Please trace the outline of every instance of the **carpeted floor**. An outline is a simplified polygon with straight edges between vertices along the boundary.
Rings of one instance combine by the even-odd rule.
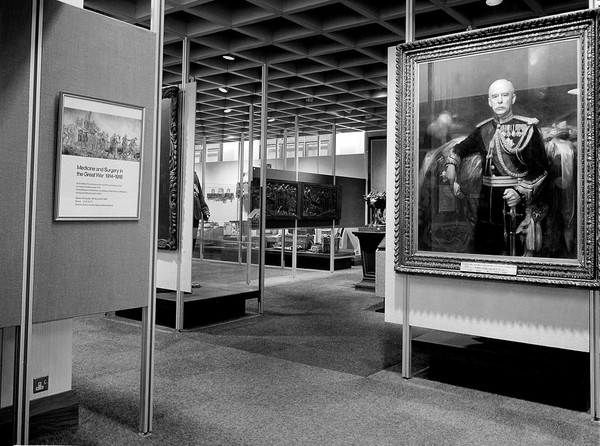
[[[138,418],[141,335],[140,323],[112,316],[90,316],[74,320],[73,386],[80,398],[80,428],[31,440],[37,444],[110,445],[447,445],[591,445],[600,443],[600,425],[592,422],[586,413],[425,379],[429,357],[423,353],[414,354],[413,370],[421,372],[416,379],[404,380],[400,376],[401,326],[383,323],[383,314],[376,311],[383,303],[372,293],[354,290],[353,284],[361,280],[360,267],[335,272],[301,271],[294,280],[289,270],[267,268],[263,316],[180,332],[158,327],[156,337],[154,424],[152,436],[142,437],[137,434]],[[222,273],[233,280],[240,272]],[[210,264],[202,269],[213,274]],[[201,282],[208,277],[197,276]]]

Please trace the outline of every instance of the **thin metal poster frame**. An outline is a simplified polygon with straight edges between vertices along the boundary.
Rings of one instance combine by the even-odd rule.
[[[160,114],[162,98],[162,77],[164,30],[164,20],[165,0],[151,0],[151,13],[150,30],[156,34],[155,56],[156,60],[155,72],[154,123],[153,142],[154,152],[152,157],[151,218],[151,227],[149,237],[151,238],[149,258],[150,265],[149,272],[149,282],[148,305],[142,308],[142,345],[140,383],[140,403],[139,434],[148,435],[152,432],[153,418],[154,374],[156,302],[156,279],[157,243],[156,245],[158,222],[158,195],[160,175],[159,169],[161,129]]]
[[[29,431],[30,403],[28,381],[29,383],[29,363],[31,352],[32,330],[33,320],[35,239],[35,225],[37,210],[37,187],[40,129],[41,77],[42,42],[44,11],[44,0],[32,0],[29,93],[29,107],[27,145],[25,209],[23,255],[23,266],[21,304],[21,319],[16,334],[16,346],[18,350],[15,355],[14,393],[13,402],[13,439],[16,444],[27,444],[29,440]]]
[[[403,289],[403,312],[402,335],[402,377],[409,380],[412,376],[411,363],[412,365],[412,331],[410,323],[410,312],[409,279],[409,275],[403,275],[404,286]],[[405,22],[406,26],[405,42],[412,42],[415,38],[415,0],[406,0],[406,18]]]

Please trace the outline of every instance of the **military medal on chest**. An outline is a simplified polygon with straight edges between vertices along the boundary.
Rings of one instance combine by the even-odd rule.
[[[526,120],[521,118],[518,122],[513,122],[499,124],[490,143],[487,158],[495,160],[493,164],[505,175],[519,178],[527,175],[528,170],[521,170],[521,167],[517,167],[517,164],[523,165],[525,164],[521,158],[521,153],[529,142],[533,134],[534,127]]]
[[[498,130],[501,147],[511,152],[521,150],[529,140],[528,130],[532,127],[527,124],[515,123],[509,124],[501,124]]]
[[[500,132],[502,140],[503,146],[506,148],[512,149],[518,142],[523,136],[527,129],[527,124],[502,124],[500,127]]]

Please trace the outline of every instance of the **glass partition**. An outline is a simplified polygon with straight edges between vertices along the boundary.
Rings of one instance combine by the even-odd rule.
[[[364,199],[366,179],[364,133],[335,135],[343,145],[336,147],[336,175],[333,175],[333,135],[301,135],[296,143],[294,131],[287,131],[287,135],[267,140],[267,181],[269,190],[269,181],[296,184],[340,184],[342,217],[334,227],[332,218],[317,219],[311,217],[303,220],[301,215],[286,219],[273,216],[267,218],[267,228],[265,232],[265,263],[268,267],[289,268],[293,267],[329,270],[332,245],[335,268],[351,267],[359,249],[352,231],[365,224]],[[226,142],[215,146],[207,145],[206,158],[202,153],[202,146],[197,147],[196,169],[201,175],[206,201],[210,209],[210,218],[200,224],[194,257],[199,261],[219,264],[221,269],[237,273],[236,280],[251,286],[257,283],[260,236],[258,214],[258,177],[260,173],[259,140],[252,141],[252,151],[247,139],[241,146],[239,142]],[[298,195],[298,207],[303,199]],[[272,274],[267,267],[266,277]],[[214,272],[214,264],[209,270]]]
[[[248,159],[248,140],[243,146],[237,141],[229,142],[196,146],[195,168],[204,197],[207,211],[198,222],[198,227],[194,229],[196,238],[193,254],[193,285],[200,289],[195,291],[207,296],[218,295],[223,305],[208,310],[217,313],[223,313],[221,319],[226,320],[256,312],[255,300],[259,298],[259,273],[258,266],[260,238],[258,220],[249,215],[249,195],[248,180],[252,165]],[[254,143],[254,150],[258,151],[258,144]]]

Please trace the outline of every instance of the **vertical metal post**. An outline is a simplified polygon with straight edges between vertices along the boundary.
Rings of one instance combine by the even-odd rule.
[[[409,276],[404,274],[403,278],[404,282],[403,293],[403,337],[402,341],[403,345],[402,360],[402,377],[409,380],[412,376],[412,330],[410,324],[410,297]],[[405,41],[410,42],[414,41],[415,31],[415,0],[406,0],[406,30]]]
[[[415,0],[406,0],[406,6],[405,29],[406,27],[405,36],[405,42],[413,42],[415,38]]]
[[[600,417],[600,347],[599,343],[600,317],[600,290],[596,289],[590,291],[590,321],[589,325],[590,347],[590,409],[593,420],[597,421]],[[589,0],[589,8],[592,9],[600,8],[600,0]]]
[[[162,72],[163,58],[164,0],[152,0],[150,30],[156,34],[155,46],[155,66],[154,117],[154,129],[152,145],[154,149],[152,159],[151,214],[149,268],[149,282],[148,305],[142,308],[142,346],[140,392],[140,411],[139,430],[141,434],[146,435],[152,432],[153,410],[153,389],[155,342],[156,292],[156,270],[157,248],[158,206],[160,143],[161,125],[160,116],[162,96]]]
[[[283,170],[287,170],[287,132],[288,132],[287,128],[284,128],[282,146]],[[281,231],[281,252],[280,265],[282,269],[285,268],[285,227]]]
[[[202,149],[201,154],[201,188],[204,194],[206,190],[205,185],[206,170],[207,156],[207,143],[206,136],[203,136],[201,145]],[[204,258],[204,219],[200,219],[200,229],[199,248],[200,252],[199,257],[202,261]]]
[[[285,268],[285,229],[281,229],[280,232],[281,245],[280,256],[280,266],[282,269]]]
[[[366,179],[364,193],[366,196],[371,191],[372,187],[372,181],[370,168],[371,148],[369,135],[365,131],[365,155],[363,161],[363,167]],[[365,201],[363,210],[365,217],[365,224],[371,223],[370,219],[370,215],[368,203]]]
[[[337,150],[337,146],[336,123],[332,124],[331,147],[332,168],[333,184],[334,186],[336,183],[336,166]],[[330,272],[333,273],[335,269],[335,239],[334,235],[335,231],[335,218],[332,223],[330,238]]]
[[[188,37],[184,37],[182,43],[182,85],[184,86],[189,82],[190,70],[190,41]]]
[[[408,274],[401,275],[403,282],[403,316],[402,361],[402,377],[409,380],[412,376],[412,337],[411,328],[409,324],[410,298],[410,284]]]
[[[245,137],[244,132],[242,132],[240,138],[238,157],[238,165],[239,169],[238,174],[238,187],[237,191],[239,195],[238,198],[238,237],[237,235],[238,243],[238,264],[242,264],[242,244],[243,234],[242,230],[243,214],[243,198],[242,194],[243,182],[244,160],[244,147]]]
[[[284,129],[283,138],[283,146],[282,150],[283,164],[283,170],[287,170],[287,128]]]
[[[177,266],[176,271],[177,276],[176,281],[176,299],[175,330],[182,330],[184,326],[184,294],[181,288],[182,245],[180,241],[177,251]],[[184,91],[188,82],[189,70],[189,61],[190,41],[186,36],[182,41],[182,69],[181,90]],[[179,106],[180,113],[183,115],[183,111],[186,110],[185,99],[185,94],[180,94],[181,100]],[[183,228],[178,224],[177,231],[177,240],[181,241],[182,239]],[[183,197],[182,193],[179,198]]]
[[[594,289],[589,291],[589,343],[590,365],[590,412],[593,420],[597,422],[600,418],[600,342],[599,338],[600,320],[600,289]]]
[[[295,279],[297,271],[297,251],[298,229],[298,224],[297,219],[294,219],[294,225],[292,247],[292,275]],[[299,177],[298,155],[299,133],[299,118],[297,114],[295,117],[295,181],[298,181]]]
[[[295,180],[298,181],[299,165],[299,117],[300,116],[296,115],[294,121],[294,131],[295,151],[294,158]]]
[[[258,313],[263,315],[263,306],[265,275],[265,252],[266,212],[266,197],[267,175],[267,118],[268,96],[268,68],[266,64],[262,65],[262,84],[261,107],[261,163],[260,170],[261,174],[260,183],[260,191],[261,195],[260,202],[260,235],[259,272],[259,292]]]
[[[252,102],[249,106],[249,147],[248,158],[247,191],[248,209],[251,210],[252,204],[252,194],[253,172],[253,156],[254,128],[254,105]],[[251,283],[252,252],[252,218],[248,216],[247,223],[247,249],[246,253],[247,257],[247,285]]]
[[[32,0],[31,21],[29,100],[27,148],[25,210],[23,250],[21,305],[21,318],[17,333],[16,343],[18,351],[15,357],[13,420],[13,438],[15,444],[29,444],[29,361],[31,352],[34,273],[36,217],[37,211],[37,186],[39,147],[41,68],[44,9],[44,0]]]

